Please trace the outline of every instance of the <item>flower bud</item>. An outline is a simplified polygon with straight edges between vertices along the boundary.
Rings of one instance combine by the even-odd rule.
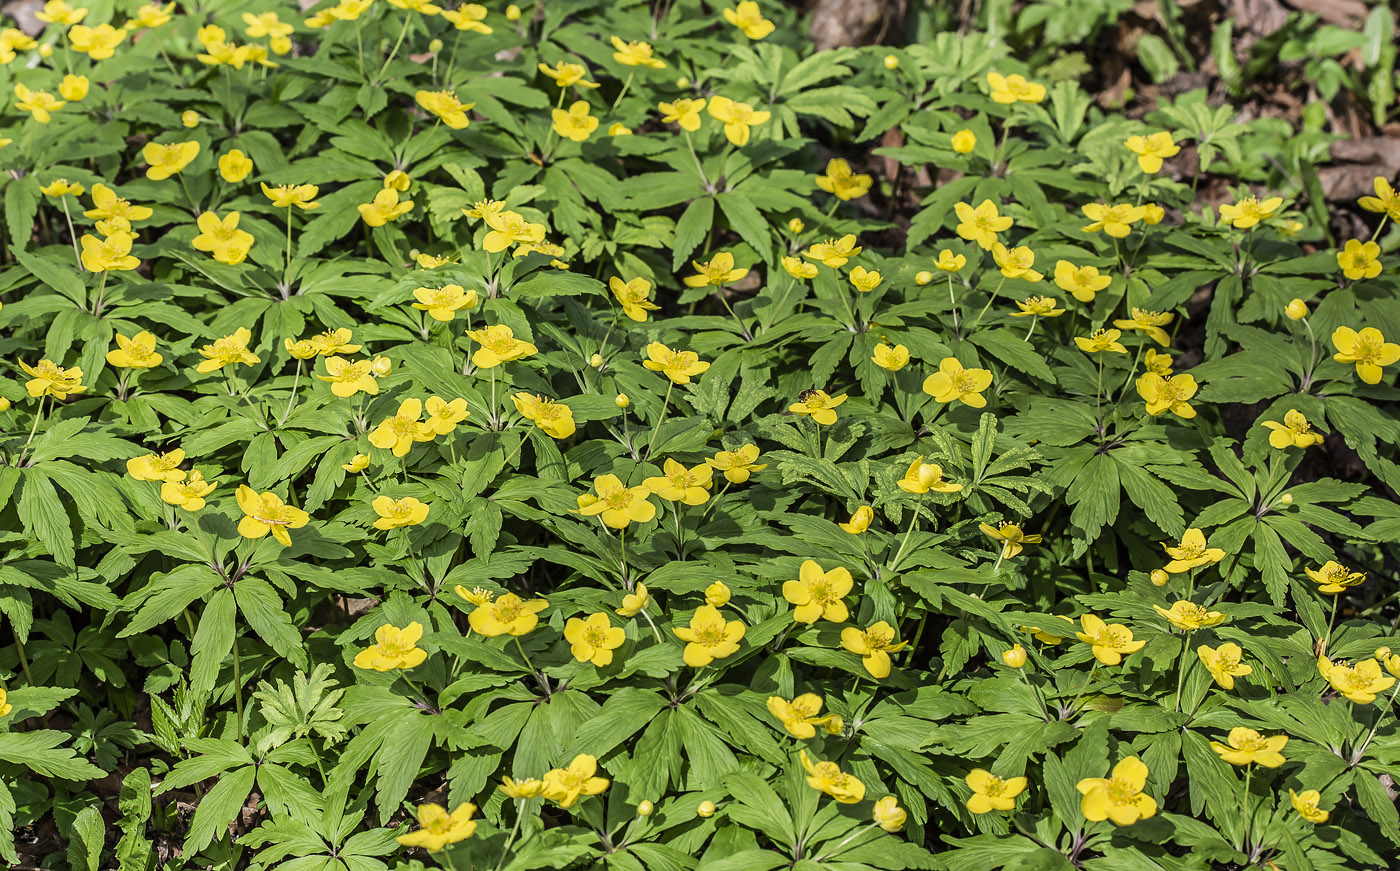
[[[893,70],[897,68],[900,62],[898,57],[892,54],[890,55],[886,55],[883,60],[884,66],[889,70]]]
[[[386,357],[376,357],[373,362],[371,367],[373,374],[377,377],[387,377],[392,371],[392,362]]]
[[[1280,498],[1280,502],[1285,505],[1291,505],[1294,501],[1294,496],[1290,493],[1284,493]]]
[[[37,51],[40,57],[46,59],[50,58],[53,53],[53,46],[49,44],[43,44],[38,47]]]
[[[1295,298],[1289,302],[1285,308],[1285,313],[1288,318],[1292,320],[1300,320],[1308,315],[1308,309],[1306,304],[1301,299]]]
[[[969,129],[961,129],[952,136],[951,143],[954,151],[961,154],[968,154],[976,147],[976,135]]]
[[[10,400],[4,397],[0,397],[0,412],[4,412],[10,410],[12,404]]]
[[[842,734],[844,730],[844,721],[841,716],[832,714],[826,721],[824,728],[827,734],[833,736]]]
[[[366,454],[356,454],[349,463],[343,464],[342,467],[346,472],[356,473],[360,472],[367,468],[370,462],[370,457]]]
[[[805,225],[803,221],[799,218],[791,218],[787,224],[787,229],[794,234],[799,234],[803,232]]]
[[[731,595],[731,591],[726,585],[721,582],[714,582],[705,589],[705,597],[707,604],[716,608],[721,607],[729,602]]]
[[[713,816],[717,809],[715,803],[709,800],[700,802],[697,808],[697,814],[703,818],[708,818]]]
[[[615,405],[621,409],[626,409],[631,405],[629,397],[624,393],[619,393],[615,399]]]
[[[676,87],[684,89],[690,87],[690,80],[686,77],[683,76],[676,79],[675,82]]]
[[[872,820],[883,830],[890,833],[898,832],[903,828],[907,820],[907,813],[898,804],[895,796],[887,796],[876,802],[872,812]]]
[[[411,183],[411,178],[403,170],[395,169],[386,175],[383,180],[383,187],[387,189],[393,189],[400,192],[407,191]],[[411,257],[416,259],[417,253],[411,252]]]
[[[637,814],[644,817],[649,816],[654,812],[655,807],[653,802],[649,800],[642,800],[637,806]]]
[[[1400,678],[1400,654],[1391,654],[1384,662],[1385,667],[1392,677]]]
[[[508,20],[513,22],[519,20],[522,14],[520,8],[514,4],[507,5],[505,12],[505,16]]]
[[[1162,569],[1154,569],[1150,575],[1150,579],[1153,584],[1160,587],[1166,585],[1170,579],[1169,573]]]
[[[1005,664],[1012,668],[1019,669],[1023,667],[1027,660],[1027,655],[1025,650],[1018,642],[1010,649],[1002,653],[1002,659]]]
[[[1391,655],[1392,651],[1390,647],[1386,646],[1381,646],[1375,650],[1374,655],[1376,660],[1383,661]]]
[[[192,110],[188,110],[182,113],[181,118],[182,125],[187,128],[193,128],[198,126],[200,119],[198,113]]]
[[[932,272],[928,271],[919,271],[915,277],[915,283],[919,286],[925,286],[931,283],[934,277]]]
[[[595,368],[601,368],[605,362],[601,354],[595,353],[589,357],[589,365]]]
[[[429,52],[434,53],[440,52],[443,47],[443,43],[441,39],[434,38],[429,42],[428,47]]]

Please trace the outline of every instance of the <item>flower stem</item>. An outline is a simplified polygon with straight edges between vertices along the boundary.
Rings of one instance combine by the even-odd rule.
[[[906,534],[901,544],[889,566],[891,571],[897,571],[898,567],[899,561],[908,544],[918,520],[923,500],[927,493],[921,493],[917,503]]]
[[[668,388],[663,403],[663,407],[655,427],[650,438],[646,452],[643,458],[643,462],[649,461],[655,441],[660,429],[661,425],[665,418],[669,404],[669,399],[675,382],[668,380]]]

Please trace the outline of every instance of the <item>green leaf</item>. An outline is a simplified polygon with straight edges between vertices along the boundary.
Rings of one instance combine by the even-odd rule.
[[[1058,382],[1042,356],[1035,350],[1033,345],[1008,329],[996,328],[973,333],[969,340],[974,344],[987,350],[990,354],[1016,370],[1054,384]]]
[[[268,582],[254,577],[244,577],[235,584],[233,593],[239,610],[250,626],[276,653],[302,669],[307,667],[306,653],[299,631],[283,608],[281,598]]]
[[[675,245],[672,257],[672,270],[679,270],[695,249],[706,236],[712,227],[715,207],[714,197],[706,196],[691,201],[677,222],[675,230]]]
[[[193,855],[227,833],[228,824],[236,818],[253,788],[257,769],[249,764],[224,774],[204,796],[197,806],[184,843],[184,849]]]
[[[98,871],[106,833],[103,818],[95,806],[86,806],[73,818],[69,834],[70,840],[67,850],[67,860],[72,871]]]
[[[50,479],[40,470],[32,468],[25,471],[23,486],[17,508],[20,521],[48,550],[56,562],[62,565],[74,566],[75,548],[67,513]]]

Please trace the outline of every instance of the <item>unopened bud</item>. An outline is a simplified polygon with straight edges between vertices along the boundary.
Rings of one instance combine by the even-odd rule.
[[[1170,579],[1169,573],[1162,569],[1154,569],[1150,574],[1150,579],[1153,584],[1160,587],[1166,585]]]
[[[428,45],[429,52],[435,53],[440,52],[443,47],[443,43],[441,39],[437,39],[435,38],[430,41]]]
[[[787,224],[788,231],[796,235],[802,233],[805,227],[804,222],[799,218],[791,218]]]
[[[506,19],[513,22],[520,19],[522,13],[519,7],[514,4],[512,4],[506,7],[505,13]]]
[[[378,377],[386,377],[392,373],[392,362],[386,357],[378,357],[374,359],[371,367],[374,375]]]
[[[686,77],[683,76],[676,79],[675,82],[676,87],[681,88],[688,88],[690,85],[690,80]]]
[[[715,803],[709,800],[700,802],[697,808],[697,814],[703,818],[708,818],[713,816],[717,809]]]
[[[654,811],[655,807],[653,802],[649,800],[642,800],[637,806],[637,814],[644,817],[651,815]]]
[[[883,62],[885,67],[890,70],[894,70],[898,67],[900,62],[898,57],[892,54],[884,57]]]
[[[595,368],[601,368],[604,363],[604,358],[599,353],[593,353],[589,359],[589,365]]]
[[[1018,643],[1002,654],[1002,660],[1008,667],[1019,669],[1023,667],[1027,660],[1027,655],[1025,649]]]
[[[1289,302],[1285,308],[1285,313],[1288,318],[1292,320],[1300,320],[1308,315],[1308,307],[1301,299],[1295,298]]]
[[[931,283],[934,277],[932,272],[926,271],[919,271],[915,277],[915,283],[920,286],[925,286]]]
[[[1284,493],[1280,498],[1280,502],[1285,505],[1291,505],[1294,501],[1294,496],[1290,493]]]
[[[621,409],[626,409],[631,405],[629,397],[623,393],[619,393],[615,399],[615,405]]]

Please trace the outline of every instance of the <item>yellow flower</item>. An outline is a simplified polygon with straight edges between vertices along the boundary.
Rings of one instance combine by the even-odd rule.
[[[354,353],[361,349],[361,345],[349,343],[354,333],[348,328],[338,328],[334,330],[324,331],[310,340],[320,355],[328,357],[335,354],[344,353]],[[375,374],[381,377],[388,374],[388,370],[381,372],[376,369]]]
[[[875,803],[872,810],[872,818],[876,825],[886,832],[893,833],[899,832],[904,826],[907,820],[907,812],[899,806],[895,797],[891,795],[884,797]]]
[[[1001,104],[1013,104],[1017,102],[1036,104],[1044,100],[1046,95],[1046,88],[1042,85],[1027,81],[1023,76],[1016,74],[1005,76],[995,72],[988,72],[986,78],[991,91],[990,95],[994,102]]]
[[[680,98],[672,102],[658,102],[658,108],[663,114],[662,123],[677,123],[681,129],[690,132],[694,132],[698,130],[701,124],[701,113],[707,104],[707,100],[703,98],[694,99]]]
[[[1089,354],[1110,351],[1118,353],[1126,353],[1126,347],[1117,341],[1122,333],[1116,329],[1098,329],[1088,337],[1075,337],[1074,341],[1080,350]]]
[[[1343,250],[1337,253],[1338,264],[1347,280],[1356,280],[1374,278],[1382,272],[1382,266],[1379,260],[1381,252],[1379,245],[1373,241],[1361,242],[1355,238],[1346,242]]]
[[[1226,743],[1211,741],[1210,746],[1224,761],[1237,766],[1256,764],[1268,768],[1279,768],[1286,760],[1280,752],[1290,739],[1287,735],[1279,735],[1267,738],[1255,730],[1245,727],[1234,727],[1229,733]]]
[[[1273,197],[1261,200],[1251,195],[1233,204],[1222,204],[1219,208],[1222,219],[1230,222],[1235,229],[1247,229],[1272,216],[1283,203],[1282,197]]]
[[[573,435],[576,430],[572,409],[567,405],[559,403],[552,399],[521,392],[513,395],[512,400],[518,412],[533,423],[551,437],[557,439],[564,439]]]
[[[109,24],[104,23],[96,27],[77,25],[70,28],[67,35],[74,50],[88,55],[94,61],[110,58],[115,54],[115,48],[127,37],[127,32],[123,29],[114,28]]]
[[[379,518],[372,523],[375,529],[386,530],[419,525],[425,521],[430,510],[430,506],[412,497],[397,499],[382,495],[372,501],[371,506]]]
[[[717,581],[707,586],[704,592],[706,603],[715,608],[719,608],[728,603],[731,598],[731,591],[729,587],[722,582]]]
[[[1029,247],[1021,246],[1012,249],[1008,249],[998,241],[992,248],[994,260],[1003,275],[1008,278],[1022,278],[1031,282],[1038,282],[1043,278],[1043,274],[1032,269],[1034,262],[1034,252]]]
[[[433,853],[442,850],[445,846],[465,840],[473,835],[478,825],[471,818],[478,808],[470,803],[462,803],[449,814],[445,808],[436,804],[429,803],[417,806],[419,829],[396,838],[399,845],[407,847],[422,847]]]
[[[707,464],[721,472],[729,482],[740,484],[747,482],[752,472],[759,471],[767,467],[767,464],[755,464],[761,452],[756,445],[746,444],[736,450],[717,452],[713,458],[705,460]]]
[[[154,335],[146,331],[142,331],[129,338],[119,333],[115,337],[118,348],[107,353],[105,358],[109,364],[118,368],[133,368],[142,369],[157,366],[163,361],[163,356],[155,351],[157,341]]]
[[[682,464],[668,457],[664,463],[663,476],[645,478],[643,484],[650,492],[668,501],[679,502],[688,505],[700,505],[709,499],[709,489],[712,485],[713,468],[704,462],[688,469]]]
[[[849,571],[842,566],[825,572],[815,560],[804,560],[800,568],[799,579],[785,581],[782,588],[783,599],[795,606],[793,614],[794,622],[811,624],[822,618],[834,623],[845,623],[849,618],[848,608],[842,600],[853,589],[853,579]]]
[[[76,183],[71,183],[65,178],[60,178],[40,188],[41,192],[47,196],[56,197],[60,197],[71,194],[76,197],[81,196],[84,191],[83,185]]]
[[[599,126],[599,119],[589,114],[590,107],[587,101],[579,100],[572,103],[568,110],[552,109],[553,129],[558,136],[577,142],[585,141]]]
[[[1038,544],[1042,542],[1042,535],[1026,535],[1018,524],[1007,522],[1001,522],[997,528],[985,523],[979,523],[979,530],[994,540],[1002,542],[1001,559],[1009,559],[1015,557],[1022,552],[1024,544]]]
[[[34,13],[34,17],[43,22],[68,26],[75,25],[81,22],[88,14],[88,10],[83,8],[75,8],[63,0],[49,0],[44,5],[42,10]]]
[[[896,484],[906,492],[922,495],[928,492],[949,493],[959,492],[963,489],[962,485],[944,481],[941,466],[937,464],[925,464],[920,456],[909,466],[904,475]]]
[[[1325,436],[1313,430],[1303,413],[1295,409],[1291,409],[1285,413],[1283,423],[1272,421],[1262,421],[1260,425],[1271,430],[1269,441],[1272,447],[1282,450],[1292,447],[1296,447],[1305,449],[1323,442]]]
[[[148,166],[146,177],[151,180],[162,180],[180,172],[199,155],[200,144],[197,140],[164,145],[155,143],[147,143],[142,150],[142,155]]]
[[[449,255],[438,256],[423,252],[418,254],[415,260],[419,267],[425,269],[433,269],[446,264],[452,261],[452,257]]]
[[[349,463],[342,464],[341,468],[350,473],[360,473],[370,465],[370,458],[368,454],[356,454]]]
[[[18,82],[14,87],[14,93],[17,99],[14,108],[23,111],[30,112],[36,122],[46,124],[51,121],[51,113],[62,108],[67,102],[59,100],[46,91],[35,91]]]
[[[88,95],[90,88],[89,79],[85,76],[67,74],[61,81],[58,89],[61,96],[67,101],[80,101]]]
[[[107,271],[130,271],[139,267],[141,260],[129,254],[134,238],[129,232],[116,232],[101,239],[90,234],[86,234],[81,237],[81,263],[86,270],[97,273]]]
[[[1015,810],[1016,799],[1028,786],[1028,779],[1023,776],[1008,778],[1001,778],[984,769],[975,768],[966,775],[965,781],[973,793],[966,803],[968,810],[975,814],[985,814],[995,810],[1006,811]]]
[[[902,344],[891,346],[882,341],[874,350],[872,360],[877,365],[889,371],[898,371],[905,367],[910,361],[910,353],[908,348]]]
[[[254,169],[253,161],[245,155],[241,149],[233,149],[218,158],[218,166],[221,177],[228,183],[238,183],[245,179]]]
[[[699,607],[694,613],[687,627],[676,627],[671,630],[681,640],[687,642],[683,652],[683,660],[689,667],[702,668],[717,659],[726,658],[739,650],[739,642],[744,638],[746,627],[740,620],[726,621],[721,613],[713,606],[707,604]]]
[[[1154,609],[1175,628],[1184,631],[1192,631],[1205,627],[1215,626],[1224,622],[1226,618],[1223,613],[1211,611],[1188,600],[1178,600],[1168,610],[1153,604]]]
[[[1224,549],[1208,547],[1205,535],[1198,528],[1189,528],[1184,534],[1179,545],[1174,546],[1163,543],[1164,550],[1172,559],[1164,568],[1170,574],[1183,573],[1195,568],[1220,562],[1226,555]]]
[[[487,7],[475,3],[466,3],[453,10],[443,10],[441,14],[443,18],[453,24],[456,30],[476,32],[484,35],[493,33],[493,28],[483,23],[488,13]]]
[[[852,774],[842,772],[835,762],[824,761],[815,763],[809,758],[804,749],[800,751],[800,760],[808,774],[807,781],[811,787],[835,799],[840,804],[855,804],[863,800],[867,787]]]
[[[1336,595],[1351,587],[1359,585],[1366,580],[1366,574],[1362,572],[1356,572],[1334,561],[1329,560],[1319,569],[1304,568],[1306,575],[1320,586],[1318,591],[1325,594]]]
[[[462,210],[463,215],[473,220],[489,218],[493,215],[504,213],[504,203],[487,198],[474,203],[472,208]],[[504,245],[494,250],[503,250]],[[542,232],[539,238],[543,238]]]
[[[589,662],[600,668],[610,665],[615,657],[613,651],[626,642],[626,632],[621,628],[612,626],[606,613],[593,613],[584,620],[576,617],[568,619],[563,632],[564,639],[571,645],[571,653],[578,662]]]
[[[595,496],[580,497],[579,513],[585,516],[600,516],[604,524],[613,529],[624,529],[632,522],[642,523],[649,522],[655,517],[656,507],[648,498],[651,492],[646,486],[627,487],[616,475],[606,474],[595,478],[593,485]]]
[[[512,362],[536,354],[539,350],[534,344],[515,338],[513,331],[508,325],[491,325],[477,330],[466,331],[466,335],[481,346],[473,354],[472,361],[474,366],[485,369],[493,368],[506,362]]]
[[[836,397],[829,396],[824,390],[806,390],[799,396],[799,401],[789,407],[789,412],[803,416],[811,416],[816,423],[822,425],[833,425],[837,419],[837,415],[834,409],[846,401],[847,395]]]
[[[331,384],[331,390],[336,397],[351,398],[361,392],[371,395],[378,395],[379,387],[372,370],[373,362],[369,360],[352,361],[334,355],[325,359],[327,375],[316,375],[317,379]]]
[[[151,454],[128,460],[126,464],[128,472],[133,479],[143,481],[176,482],[185,479],[185,472],[179,469],[186,456],[182,449],[176,449],[162,454]]]
[[[1367,211],[1386,214],[1393,220],[1400,221],[1400,195],[1385,178],[1378,176],[1374,178],[1375,197],[1363,197],[1358,200],[1358,204]]]
[[[1161,206],[1154,203],[1143,203],[1144,211],[1143,222],[1150,226],[1154,226],[1160,223],[1165,217],[1165,211]],[[1301,229],[1302,224],[1298,224],[1298,229]]]
[[[357,208],[365,224],[371,227],[379,227],[396,220],[413,209],[414,203],[410,200],[400,203],[399,192],[391,188],[380,189],[371,203],[359,204]]]
[[[450,284],[439,288],[418,287],[414,292],[414,296],[417,301],[412,304],[413,308],[424,311],[433,319],[440,322],[448,322],[454,319],[457,312],[474,308],[479,300],[475,290],[466,291],[461,285]]]
[[[610,780],[596,776],[597,768],[597,759],[591,755],[581,754],[574,758],[567,769],[553,769],[545,774],[543,794],[545,798],[556,802],[562,807],[567,808],[572,806],[580,796],[600,795],[608,788]]]
[[[892,662],[889,654],[903,648],[909,642],[905,641],[894,643],[895,630],[886,621],[880,621],[863,630],[853,627],[848,627],[842,630],[841,641],[843,648],[862,657],[862,664],[869,674],[876,679],[883,679],[889,676]]]
[[[1198,658],[1206,667],[1216,684],[1227,690],[1234,690],[1234,677],[1252,675],[1252,666],[1242,663],[1243,651],[1238,644],[1228,642],[1215,649],[1205,645],[1197,647]]]
[[[689,287],[700,287],[707,286],[720,287],[740,280],[748,274],[749,268],[736,268],[733,256],[730,252],[720,252],[707,262],[692,261],[692,265],[697,271],[696,275],[686,277],[683,282]]]
[[[246,35],[253,38],[272,37],[288,37],[295,31],[293,25],[280,21],[278,14],[274,10],[257,14],[246,12],[242,13],[242,19],[246,25],[245,30]]]
[[[849,277],[852,284],[858,292],[869,293],[879,286],[882,281],[882,275],[877,271],[867,271],[864,267],[858,266],[852,270]]]
[[[1091,266],[1077,267],[1065,260],[1058,260],[1056,266],[1053,279],[1057,286],[1070,293],[1081,302],[1090,303],[1094,301],[1096,293],[1108,287],[1112,281],[1111,276],[1101,275],[1096,267]]]
[[[692,378],[702,374],[709,369],[711,363],[700,361],[696,352],[673,350],[658,342],[652,342],[647,347],[647,359],[643,361],[643,366],[649,370],[661,372],[675,384],[688,384]]]
[[[1102,230],[1108,235],[1115,238],[1124,238],[1130,234],[1132,224],[1145,219],[1146,207],[1130,205],[1125,203],[1113,205],[1101,203],[1090,203],[1081,207],[1082,211],[1092,222],[1081,229],[1085,232],[1097,232]]]
[[[1124,330],[1144,332],[1161,346],[1165,347],[1170,344],[1170,336],[1162,327],[1172,322],[1175,314],[1168,312],[1145,311],[1135,307],[1130,310],[1131,319],[1114,319],[1114,326]]]
[[[488,589],[480,587],[475,587],[470,591],[461,585],[456,585],[453,590],[463,599],[475,606],[481,606],[490,603],[495,597],[495,593]]]
[[[855,244],[857,237],[853,234],[848,234],[838,239],[829,238],[821,242],[815,243],[803,252],[803,256],[809,259],[816,260],[833,269],[838,269],[861,252],[863,248]]]
[[[839,523],[838,527],[851,534],[860,534],[865,532],[874,520],[874,512],[870,505],[862,505],[856,509],[848,522]]]
[[[951,146],[954,151],[960,154],[967,154],[973,151],[977,143],[977,139],[974,133],[969,129],[964,128],[954,133],[951,139]]]
[[[560,61],[553,68],[540,62],[537,66],[541,73],[554,80],[557,86],[562,89],[576,84],[584,88],[598,88],[599,84],[586,81],[587,70],[583,65]]]
[[[941,271],[955,273],[961,270],[966,264],[966,258],[963,254],[954,255],[949,249],[944,249],[939,252],[938,256],[934,261],[935,267]]]
[[[1175,156],[1180,152],[1180,147],[1175,144],[1170,131],[1160,131],[1146,136],[1137,135],[1130,137],[1123,143],[1132,153],[1136,154],[1139,167],[1144,173],[1155,174],[1162,169],[1163,159]]]
[[[1052,646],[1057,645],[1065,640],[1065,636],[1056,635],[1034,626],[1021,626],[1021,631],[1030,632],[1034,638],[1044,644]],[[1065,615],[1054,615],[1059,619],[1073,626],[1073,619]]]
[[[737,5],[737,9],[726,8],[722,10],[723,16],[728,23],[736,27],[750,40],[762,40],[773,32],[776,26],[772,21],[764,18],[757,2],[753,0],[743,0]]]
[[[482,247],[489,253],[497,253],[516,243],[537,244],[543,241],[546,230],[545,224],[527,222],[524,217],[512,211],[495,211],[483,210],[482,215],[489,229],[482,242]]]
[[[428,0],[388,0],[389,5],[409,11],[415,11],[426,16],[435,16],[443,10]]]
[[[923,392],[934,397],[935,401],[945,404],[958,400],[974,408],[984,408],[987,400],[980,394],[991,386],[993,376],[989,370],[973,368],[964,368],[960,361],[952,357],[947,357],[940,362],[939,371],[928,376],[922,386]]]
[[[620,122],[613,122],[607,129],[606,133],[610,137],[632,135],[633,131]]]
[[[512,593],[507,593],[494,600],[479,605],[469,614],[469,623],[472,630],[487,637],[495,637],[501,635],[522,636],[533,630],[538,624],[538,613],[548,607],[548,602],[543,599],[524,600]]]
[[[1193,376],[1186,374],[1175,375],[1169,378],[1149,372],[1139,377],[1136,383],[1136,389],[1140,397],[1145,400],[1147,413],[1154,416],[1169,411],[1173,414],[1184,419],[1193,419],[1197,411],[1186,402],[1196,394],[1198,387]]]
[[[1162,352],[1149,348],[1144,358],[1144,370],[1155,373],[1163,377],[1169,377],[1172,373],[1173,360],[1171,354],[1167,352]]]
[[[612,44],[616,50],[613,55],[614,60],[623,66],[643,66],[653,69],[663,69],[667,66],[664,61],[653,57],[653,48],[649,43],[633,41],[624,41],[615,35],[610,38]]]
[[[469,416],[466,399],[458,398],[448,401],[436,396],[430,396],[426,403],[425,408],[428,416],[425,422],[420,425],[420,434],[432,437],[451,434],[459,424]]]
[[[823,726],[832,718],[819,716],[824,701],[820,695],[809,693],[797,696],[791,702],[777,696],[772,696],[767,699],[766,705],[769,712],[778,719],[789,734],[798,739],[810,739],[816,736],[816,726]]]
[[[86,217],[94,219],[106,219],[121,218],[131,222],[141,221],[151,217],[154,211],[148,207],[133,205],[128,201],[116,195],[114,191],[103,184],[99,183],[94,185],[91,192],[94,208],[83,213]]]
[[[1379,693],[1383,692],[1395,684],[1396,678],[1382,674],[1380,663],[1374,659],[1367,659],[1353,667],[1342,664],[1331,664],[1322,674],[1333,688],[1355,704],[1368,704],[1374,701]]]
[[[659,306],[650,301],[649,296],[652,284],[644,278],[638,277],[625,282],[620,277],[614,276],[609,281],[610,290],[621,306],[624,314],[632,320],[638,322],[645,322],[648,318],[647,311],[660,310]]]
[[[312,210],[320,207],[320,203],[314,201],[319,191],[318,186],[309,184],[295,185],[288,184],[270,188],[265,182],[261,184],[261,190],[275,208],[290,208],[294,206],[303,210]]]
[[[1355,363],[1357,375],[1367,384],[1378,384],[1383,376],[1383,367],[1393,364],[1400,360],[1400,344],[1386,342],[1381,332],[1373,327],[1362,328],[1359,332],[1348,327],[1338,327],[1332,335],[1332,342],[1338,351],[1333,359],[1340,363]]]
[[[865,196],[873,183],[873,177],[868,174],[854,174],[848,162],[844,159],[836,158],[828,161],[825,175],[817,175],[816,182],[818,188],[835,196],[842,201],[847,201]]]
[[[236,266],[245,259],[254,242],[252,234],[238,229],[240,213],[232,210],[221,220],[215,211],[205,211],[196,219],[200,233],[191,242],[196,250],[209,252],[216,261]]]
[[[304,511],[284,503],[280,497],[270,492],[258,493],[246,485],[240,485],[236,494],[237,504],[244,514],[238,525],[238,532],[245,538],[258,539],[270,533],[283,546],[290,546],[291,540],[288,530],[303,528],[309,521],[309,515]]]
[[[1141,649],[1147,642],[1139,640],[1134,642],[1132,630],[1122,624],[1106,624],[1103,620],[1092,614],[1086,613],[1080,617],[1082,631],[1076,633],[1078,638],[1083,642],[1090,645],[1095,658],[1104,665],[1118,665],[1122,660],[1124,654],[1129,654]]]
[[[216,487],[216,481],[205,481],[201,472],[193,469],[185,481],[167,481],[161,484],[160,497],[165,502],[195,513],[206,506],[206,498]]]
[[[1143,793],[1149,769],[1137,756],[1124,759],[1115,765],[1110,778],[1087,778],[1077,782],[1077,790],[1082,794],[1081,811],[1086,819],[1096,822],[1110,819],[1117,825],[1128,825],[1155,815],[1158,807],[1155,799]]]
[[[370,443],[376,447],[389,450],[397,457],[403,457],[408,453],[414,442],[432,440],[432,434],[424,435],[420,422],[422,401],[413,397],[402,401],[395,415],[385,418],[369,436]]]
[[[240,363],[244,365],[253,365],[259,362],[261,358],[249,351],[247,346],[251,338],[251,332],[246,328],[238,328],[234,333],[220,338],[210,344],[199,349],[200,355],[205,358],[196,368],[196,372],[205,373],[212,372],[225,366]]]
[[[36,398],[50,396],[62,401],[70,395],[84,392],[89,388],[81,383],[83,375],[81,368],[75,367],[66,369],[48,359],[41,359],[36,366],[31,366],[22,361],[18,361],[20,368],[31,377],[26,383],[26,389],[29,395]]]
[[[13,709],[13,705],[7,702],[7,694],[4,689],[0,689],[0,718],[9,715]]]
[[[990,250],[997,244],[997,234],[1010,229],[1014,220],[1008,216],[1000,216],[997,204],[989,199],[985,199],[975,208],[968,203],[960,202],[955,204],[954,209],[959,222],[955,228],[957,235],[966,240],[975,242],[984,250]]]
[[[1326,823],[1329,817],[1329,812],[1318,808],[1321,796],[1318,790],[1306,790],[1300,793],[1296,793],[1290,788],[1289,793],[1291,802],[1296,812],[1307,821],[1316,824]]]
[[[651,600],[645,584],[638,583],[632,592],[624,595],[620,608],[615,609],[615,613],[625,617],[631,617],[645,610]]]
[[[1027,658],[1027,654],[1025,648],[1018,643],[1002,653],[1002,660],[1009,667],[1016,669],[1020,669],[1026,664]]]
[[[738,102],[724,96],[716,95],[710,98],[707,108],[710,115],[724,124],[724,131],[729,141],[737,147],[742,147],[748,143],[751,132],[750,127],[766,123],[771,118],[771,112],[764,110],[756,110],[747,103]]]
[[[1066,310],[1058,308],[1058,301],[1052,297],[1032,296],[1022,301],[1017,301],[1016,304],[1020,311],[1011,313],[1011,317],[1024,317],[1028,316],[1043,317],[1055,317],[1063,314]]]
[[[516,800],[529,799],[542,795],[545,787],[543,780],[532,778],[520,781],[516,781],[507,776],[502,778],[502,782],[499,787],[501,791],[509,797]]]

